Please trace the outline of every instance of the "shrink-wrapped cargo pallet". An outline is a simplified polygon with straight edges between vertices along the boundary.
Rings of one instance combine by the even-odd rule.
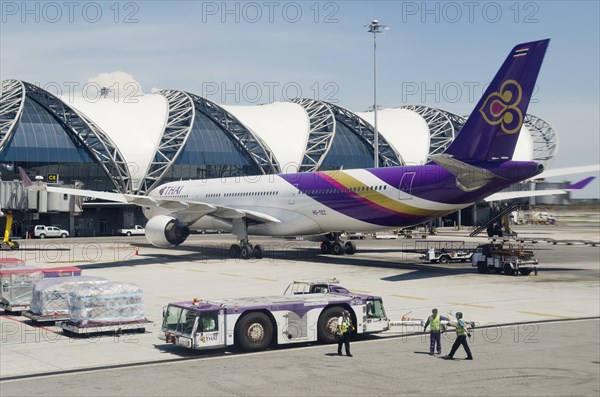
[[[68,303],[69,294],[78,284],[85,283],[106,283],[109,281],[101,277],[83,276],[73,276],[71,277],[58,277],[46,279],[35,284],[33,288],[32,296],[29,311],[34,314],[42,316],[53,315],[62,315],[70,313]]]
[[[43,280],[43,275],[42,270],[36,267],[25,265],[16,267],[6,268],[0,269],[0,298],[3,303],[11,305],[29,305],[32,295],[33,285]]]
[[[24,266],[26,263],[22,260],[15,258],[8,257],[6,258],[0,258],[0,269],[11,268]]]
[[[62,277],[81,276],[82,272],[80,268],[72,266],[65,266],[61,267],[49,268],[42,269],[45,279],[50,278]]]
[[[143,307],[142,292],[142,288],[136,284],[121,282],[109,282],[100,284],[88,283],[78,284],[69,295],[69,321],[82,326],[118,324],[143,321],[145,320]]]

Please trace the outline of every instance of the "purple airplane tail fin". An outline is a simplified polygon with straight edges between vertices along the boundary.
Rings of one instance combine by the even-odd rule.
[[[462,161],[469,162],[503,160],[511,160],[513,155],[519,134],[549,41],[548,39],[539,41],[520,44],[513,48],[456,138],[444,153]]]

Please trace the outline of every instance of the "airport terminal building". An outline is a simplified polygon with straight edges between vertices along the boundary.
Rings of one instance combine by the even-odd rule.
[[[25,199],[14,180],[18,179],[17,166],[47,181],[91,189],[143,195],[163,183],[176,180],[242,177],[255,175],[373,167],[374,161],[373,112],[354,112],[334,104],[312,99],[301,99],[251,106],[220,105],[193,93],[175,90],[164,90],[118,102],[111,98],[89,101],[82,97],[62,98],[24,81],[6,80],[1,83],[0,112],[0,179],[2,186],[0,207],[22,213],[23,224],[38,223],[63,226],[76,235],[112,235],[119,228],[145,222],[141,212],[134,206],[103,202],[55,203],[67,197],[49,199],[40,206],[40,200]],[[431,107],[416,105],[378,110],[379,150],[379,167],[425,163],[429,155],[443,152],[459,133],[466,117]],[[516,160],[534,160],[546,164],[555,156],[558,148],[558,134],[547,122],[533,115],[526,115],[515,153]],[[467,224],[470,211],[465,213]]]

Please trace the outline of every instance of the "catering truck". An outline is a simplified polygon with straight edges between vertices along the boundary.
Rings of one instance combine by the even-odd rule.
[[[162,326],[159,338],[168,342],[191,349],[210,349],[223,348],[235,345],[244,351],[261,351],[273,344],[281,345],[294,343],[318,341],[324,343],[333,343],[337,341],[336,332],[338,319],[344,310],[349,310],[356,334],[376,333],[388,330],[390,325],[384,309],[381,297],[354,293],[340,286],[325,285],[321,288],[310,288],[305,291],[288,289],[288,295],[212,300],[199,300],[171,303],[164,309]]]
[[[528,276],[533,270],[537,276],[538,266],[538,261],[535,257],[534,250],[529,247],[525,247],[524,243],[505,241],[499,242],[493,241],[488,244],[483,244],[477,247],[471,259],[473,267],[477,267],[479,273],[489,273],[493,272],[497,274],[503,273],[506,275],[520,275]]]

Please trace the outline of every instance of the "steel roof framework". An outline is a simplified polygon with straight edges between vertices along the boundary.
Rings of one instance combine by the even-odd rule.
[[[145,194],[157,186],[177,158],[184,147],[194,123],[195,117],[195,108],[191,97],[186,93],[175,90],[162,90],[157,93],[164,96],[167,101],[168,107],[167,119],[159,142],[151,162],[148,167],[138,190],[136,193],[141,194]]]
[[[466,120],[465,118],[446,111],[422,105],[405,105],[397,108],[411,110],[418,114],[424,119],[428,126],[430,136],[429,155],[443,153],[452,142],[458,134],[460,130],[464,125]]]
[[[192,99],[196,109],[200,111],[215,122],[249,154],[252,160],[258,167],[262,174],[274,174],[282,172],[280,166],[275,156],[265,143],[250,129],[243,124],[234,116],[218,105],[206,99],[193,94],[188,94]]]
[[[542,163],[547,166],[557,153],[559,145],[559,140],[557,132],[545,121],[539,117],[527,114],[524,119],[524,124],[530,132],[533,142],[533,160]]]
[[[307,98],[296,98],[289,101],[298,104],[304,108],[308,115],[309,119],[309,130],[306,145],[301,163],[298,169],[299,172],[313,172],[318,170],[322,163],[331,146],[335,132],[336,122],[335,118],[330,106],[325,102]]]
[[[23,82],[27,97],[33,100],[53,115],[77,141],[81,143],[111,179],[117,191],[123,193],[131,192],[131,177],[127,163],[117,147],[104,131],[82,113],[72,108],[55,96],[37,86]]]
[[[348,110],[332,104],[329,104],[334,114],[336,121],[345,125],[367,143],[370,148],[374,148],[374,127],[354,113]],[[379,136],[379,165],[385,167],[403,165],[405,164],[401,156],[385,138],[380,131]]]
[[[5,145],[9,142],[16,126],[22,115],[25,99],[25,86],[21,81],[15,80],[3,80],[0,86],[0,152],[4,149]]]

